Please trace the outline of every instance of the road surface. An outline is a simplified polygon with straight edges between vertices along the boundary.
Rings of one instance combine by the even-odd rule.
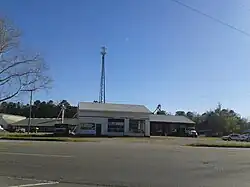
[[[174,187],[213,187],[217,186],[224,187],[238,186],[245,187],[249,187],[250,181],[250,149],[194,148],[181,146],[179,145],[142,143],[115,141],[111,140],[102,142],[74,143],[44,142],[0,142],[0,187],[24,187],[33,186],[56,187],[92,187],[96,186],[129,187],[145,186],[161,187],[165,187],[169,186]]]

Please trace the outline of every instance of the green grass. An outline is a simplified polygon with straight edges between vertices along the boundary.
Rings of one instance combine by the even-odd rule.
[[[200,140],[208,141],[206,140],[211,141],[221,140],[221,138],[217,137],[199,137]]]
[[[54,135],[52,134],[39,133],[35,134],[37,133],[29,133],[31,134],[23,133],[3,133],[5,134],[0,134],[0,137],[51,137]]]
[[[199,147],[214,147],[229,148],[250,148],[250,143],[244,142],[229,142],[225,143],[195,143],[189,144],[186,146]]]
[[[52,135],[54,134],[34,134],[10,133],[0,134],[0,139],[5,140],[19,140],[36,141],[47,141],[72,142],[96,142],[100,140],[98,138],[80,137],[57,137]]]
[[[35,141],[49,141],[66,142],[97,142],[98,140],[82,138],[78,138],[64,137],[3,137],[0,139],[5,140],[18,140]]]

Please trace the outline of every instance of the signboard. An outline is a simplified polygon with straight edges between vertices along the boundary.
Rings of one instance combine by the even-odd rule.
[[[94,123],[83,123],[85,124],[81,124],[80,127],[80,134],[93,135],[97,134],[96,133],[96,128]]]

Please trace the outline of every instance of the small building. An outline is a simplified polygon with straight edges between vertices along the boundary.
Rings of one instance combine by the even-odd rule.
[[[59,118],[31,118],[30,129],[31,132],[35,131],[36,128],[38,128],[37,132],[45,132],[50,133],[54,132],[55,123],[56,124],[61,124],[61,119]],[[12,128],[16,129],[23,128],[27,131],[28,131],[29,118],[27,118],[22,120],[21,120],[11,124]],[[64,124],[68,124],[72,129],[76,126],[78,125],[78,119],[74,118],[64,118]]]
[[[150,135],[155,136],[160,136],[173,135],[184,136],[185,132],[186,129],[195,125],[195,122],[194,122],[186,117],[184,116],[165,115],[161,115],[151,114],[150,117]]]
[[[80,102],[78,106],[78,113],[79,125],[76,130],[77,133],[82,134],[109,136],[150,136],[150,126],[149,117],[151,113],[149,109],[148,109],[143,105],[134,105],[122,104],[104,103]]]

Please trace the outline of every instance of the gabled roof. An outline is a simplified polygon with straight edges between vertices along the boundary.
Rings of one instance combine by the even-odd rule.
[[[56,124],[61,123],[61,119],[55,118],[31,118],[31,125],[34,126],[54,126]],[[78,119],[74,118],[64,118],[64,124],[78,125],[76,124],[78,124]],[[12,125],[21,126],[27,126],[28,124],[28,119],[29,121],[28,117],[27,119],[22,120],[12,124]]]
[[[139,105],[123,104],[104,103],[99,103],[87,102],[80,102],[78,106],[79,111],[80,110],[91,111],[98,111],[115,112],[124,112],[141,113],[151,113],[151,111],[143,105]]]
[[[181,123],[190,124],[194,124],[196,123],[184,116],[180,116],[168,115],[159,115],[153,114],[151,115],[150,116],[150,122],[160,122],[175,123]]]
[[[24,119],[27,117],[17,115],[7,114],[3,113],[0,113],[0,123],[7,125],[5,124],[11,124]]]

